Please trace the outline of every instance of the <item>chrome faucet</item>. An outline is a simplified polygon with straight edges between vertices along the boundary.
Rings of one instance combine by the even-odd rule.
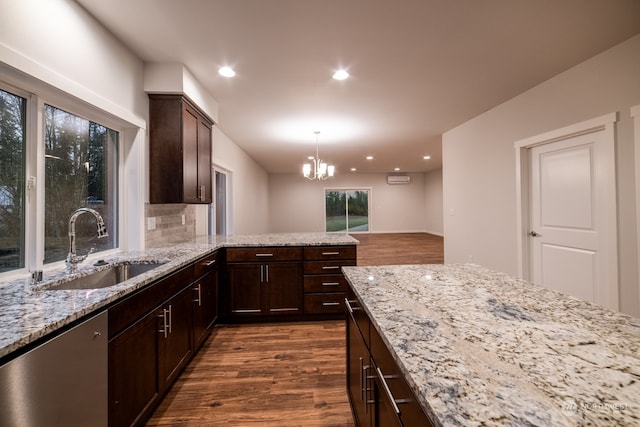
[[[98,212],[90,208],[80,208],[73,212],[69,220],[68,228],[69,244],[69,252],[66,259],[66,269],[67,273],[75,272],[77,269],[77,265],[83,261],[87,256],[93,252],[93,248],[84,256],[77,256],[76,254],[75,223],[77,218],[82,214],[86,212],[90,213],[95,217],[97,224],[97,238],[107,237],[108,235],[104,220]]]

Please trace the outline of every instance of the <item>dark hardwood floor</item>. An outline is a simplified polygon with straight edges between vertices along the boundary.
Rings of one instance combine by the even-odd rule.
[[[440,264],[444,262],[444,237],[426,233],[385,233],[371,234],[353,234],[352,236],[360,242],[357,249],[357,264],[361,266],[407,264]]]
[[[240,325],[223,325],[215,327],[211,336],[174,386],[146,426],[293,426],[354,426],[345,386],[345,321],[323,321],[319,322],[271,323]]]
[[[350,427],[354,425],[346,392],[345,355],[345,321],[275,323],[216,326],[210,337],[170,391],[147,424],[151,426],[189,427],[193,426],[336,427]],[[395,233],[391,234],[358,234],[354,236],[359,242],[357,265],[411,264],[416,263],[443,263],[443,238],[424,233]]]

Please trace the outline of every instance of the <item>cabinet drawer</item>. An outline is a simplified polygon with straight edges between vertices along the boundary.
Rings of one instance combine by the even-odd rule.
[[[356,264],[355,258],[354,260],[338,260],[316,261],[305,261],[304,266],[304,274],[342,274],[341,267],[344,266],[352,266]]]
[[[243,248],[227,248],[227,262],[259,262],[282,261],[293,261],[302,260],[303,252],[301,247],[261,247],[249,248],[245,247]]]
[[[346,293],[342,292],[335,292],[333,293],[305,294],[304,299],[304,310],[306,314],[340,313],[343,313],[345,309],[344,302]]]
[[[308,293],[341,292],[345,292],[348,287],[347,281],[342,274],[331,274],[327,275],[308,275],[304,277],[304,292]]]
[[[356,246],[345,246],[337,245],[335,246],[305,247],[304,250],[304,256],[305,260],[321,260],[344,259],[356,259]]]
[[[215,251],[215,252],[204,257],[198,260],[194,264],[194,277],[198,278],[217,267],[220,263],[219,256],[219,251]]]
[[[156,308],[166,300],[178,292],[193,280],[193,270],[192,265],[190,265],[143,288],[139,291],[119,302],[109,309],[108,324],[109,322],[109,338],[113,337],[128,326],[136,322],[147,313]]]

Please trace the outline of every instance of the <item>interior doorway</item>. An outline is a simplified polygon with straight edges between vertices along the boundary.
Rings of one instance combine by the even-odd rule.
[[[230,199],[231,173],[227,170],[214,166],[212,177],[213,181],[212,185],[213,191],[213,202],[209,208],[209,226],[210,234],[223,236],[231,233],[231,225],[229,220],[230,216]]]
[[[617,115],[613,114],[516,142],[519,170],[519,226],[520,272],[522,277],[537,284],[598,304],[614,309],[619,309],[618,292],[616,196],[615,173],[615,145],[614,124]]]

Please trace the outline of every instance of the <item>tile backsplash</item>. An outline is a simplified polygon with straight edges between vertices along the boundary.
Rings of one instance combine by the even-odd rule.
[[[184,204],[153,204],[145,203],[145,228],[146,232],[145,237],[146,247],[149,248],[161,246],[172,243],[178,243],[186,241],[195,237],[195,206]],[[149,230],[147,226],[150,218],[155,218],[155,230]]]

